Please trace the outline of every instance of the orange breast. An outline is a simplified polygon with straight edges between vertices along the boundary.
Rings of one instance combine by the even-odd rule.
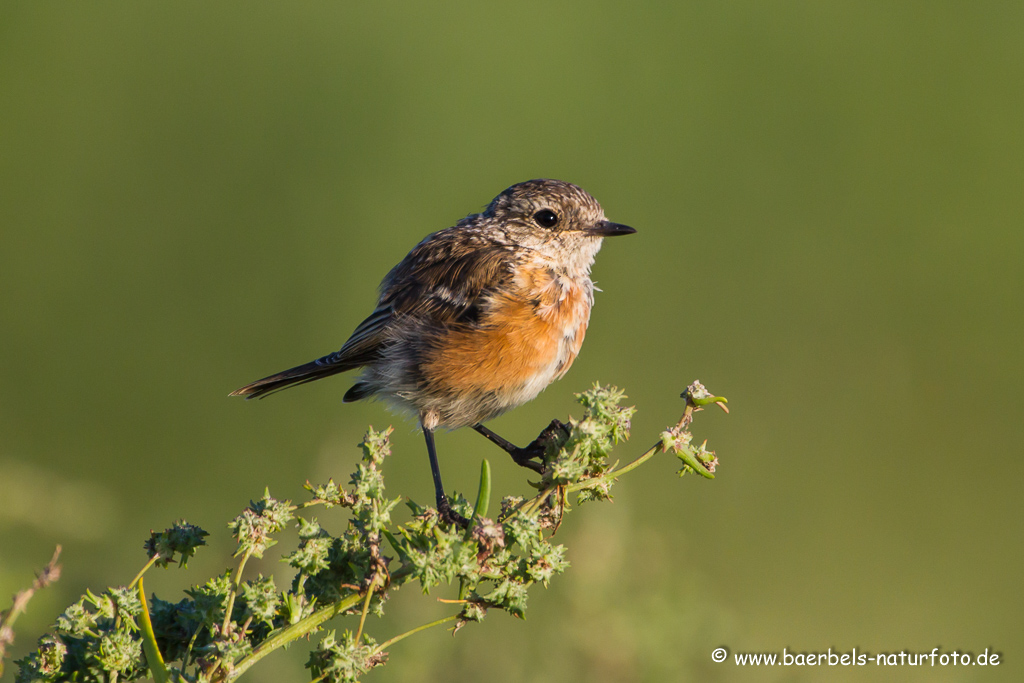
[[[454,328],[447,333],[421,368],[428,382],[441,384],[454,392],[497,392],[524,395],[515,402],[531,399],[551,382],[565,374],[578,353],[587,328],[591,299],[589,283],[579,283],[544,268],[520,268],[513,289],[493,295],[477,328]]]

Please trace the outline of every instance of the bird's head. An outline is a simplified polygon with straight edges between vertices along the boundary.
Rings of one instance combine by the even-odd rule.
[[[584,261],[588,269],[604,238],[636,233],[634,228],[607,220],[599,203],[588,193],[574,184],[552,179],[536,179],[513,185],[497,196],[490,204],[483,215],[506,233],[510,241],[520,246],[530,248],[556,260],[576,262]]]

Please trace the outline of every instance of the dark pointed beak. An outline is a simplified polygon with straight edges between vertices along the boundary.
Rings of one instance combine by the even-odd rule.
[[[608,221],[602,221],[585,231],[592,235],[606,237],[625,235],[636,233],[635,229],[629,226]]]

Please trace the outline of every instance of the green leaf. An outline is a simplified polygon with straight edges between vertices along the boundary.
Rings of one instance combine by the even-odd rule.
[[[464,537],[468,542],[472,537],[473,521],[482,519],[486,516],[489,505],[489,501],[491,493],[491,475],[489,463],[487,459],[483,459],[481,465],[480,481],[473,518],[467,526],[466,532]]]
[[[156,683],[165,683],[169,680],[170,676],[157,644],[144,591],[143,580],[140,576],[138,583],[138,594],[141,605],[141,619],[142,623],[143,647],[149,669]]]
[[[691,446],[687,445],[680,448],[676,451],[676,455],[693,471],[706,478],[714,479],[715,477],[696,457]],[[681,474],[689,470],[683,469]]]

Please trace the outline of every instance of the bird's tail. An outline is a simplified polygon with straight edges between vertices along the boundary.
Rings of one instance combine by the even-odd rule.
[[[320,379],[352,369],[359,366],[347,363],[326,362],[332,356],[327,357],[298,366],[261,379],[235,390],[229,396],[242,396],[247,399],[262,398],[274,392]]]

